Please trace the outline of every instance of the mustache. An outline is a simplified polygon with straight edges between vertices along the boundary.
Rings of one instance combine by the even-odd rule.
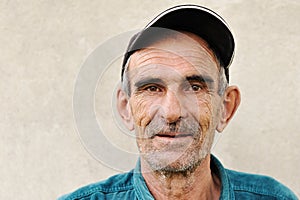
[[[192,118],[180,119],[177,121],[172,123],[168,123],[167,121],[162,118],[158,117],[155,117],[145,128],[145,136],[143,137],[150,138],[151,138],[155,136],[155,135],[173,132],[182,133],[188,134],[194,137],[198,137],[201,135],[202,131],[201,127],[198,122],[198,121]]]

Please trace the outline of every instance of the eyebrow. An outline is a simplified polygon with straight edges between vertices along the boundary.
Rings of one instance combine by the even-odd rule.
[[[151,83],[152,84],[161,84],[165,82],[159,78],[145,78],[147,79],[143,79],[139,81],[138,81],[134,84],[136,88],[140,88],[141,87]]]
[[[189,82],[195,81],[196,82],[205,83],[211,85],[214,81],[210,76],[198,75],[191,75],[193,76],[188,76],[184,79]],[[148,84],[164,84],[164,82],[163,80],[159,78],[154,78],[150,77],[145,79],[143,79],[138,81],[133,85],[137,88],[143,87],[144,86]]]
[[[204,83],[212,84],[214,81],[212,77],[203,75],[191,75],[193,76],[188,76],[187,75],[186,80],[190,82],[195,81],[199,82]]]

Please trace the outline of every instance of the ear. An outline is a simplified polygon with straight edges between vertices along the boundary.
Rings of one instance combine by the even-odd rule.
[[[240,91],[239,91],[238,87],[234,86],[228,86],[226,90],[224,95],[223,104],[221,112],[220,120],[217,126],[217,130],[218,132],[222,132],[225,128],[229,122],[232,118],[236,111],[240,103],[241,99]]]
[[[122,119],[122,120],[125,125],[130,131],[134,130],[134,126],[133,119],[131,112],[131,110],[129,102],[128,96],[120,87],[117,92],[117,108],[120,115]]]

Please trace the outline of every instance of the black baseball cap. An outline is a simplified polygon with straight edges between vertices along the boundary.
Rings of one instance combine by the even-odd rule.
[[[222,17],[210,9],[196,5],[179,5],[166,10],[153,19],[143,30],[133,36],[130,41],[124,56],[122,67],[121,78],[123,81],[123,76],[126,64],[130,56],[136,51],[143,48],[146,48],[154,38],[159,38],[165,30],[184,31],[192,33],[197,35],[206,41],[217,57],[225,71],[227,82],[229,82],[229,67],[232,61],[234,54],[234,49],[235,45],[233,36],[227,24]]]

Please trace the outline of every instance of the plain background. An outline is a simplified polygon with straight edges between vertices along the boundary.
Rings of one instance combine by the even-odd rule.
[[[229,24],[235,36],[236,44],[235,58],[231,67],[231,83],[239,86],[242,93],[242,103],[232,122],[223,133],[213,151],[226,167],[241,171],[270,175],[285,184],[300,197],[300,144],[299,124],[300,108],[300,2],[296,0],[204,0],[192,1],[170,0],[155,1],[151,0],[101,1],[11,1],[1,0],[0,5],[0,42],[1,46],[0,61],[0,131],[1,135],[0,146],[0,158],[1,162],[0,175],[0,199],[54,199],[62,194],[70,192],[80,186],[106,178],[117,172],[94,158],[83,145],[77,132],[73,114],[72,100],[75,82],[83,62],[99,45],[114,36],[124,32],[141,28],[160,12],[174,5],[182,3],[194,3],[209,7],[221,15]],[[111,112],[111,106],[107,106],[100,100],[112,89],[109,80],[113,86],[119,77],[118,61],[115,68],[109,68],[112,72],[100,91],[96,91],[95,108],[99,121],[103,120],[103,112],[96,110],[105,106]],[[110,140],[124,149],[135,149],[133,140],[127,141],[126,137],[115,135]],[[107,129],[114,130],[115,123],[107,122]]]

